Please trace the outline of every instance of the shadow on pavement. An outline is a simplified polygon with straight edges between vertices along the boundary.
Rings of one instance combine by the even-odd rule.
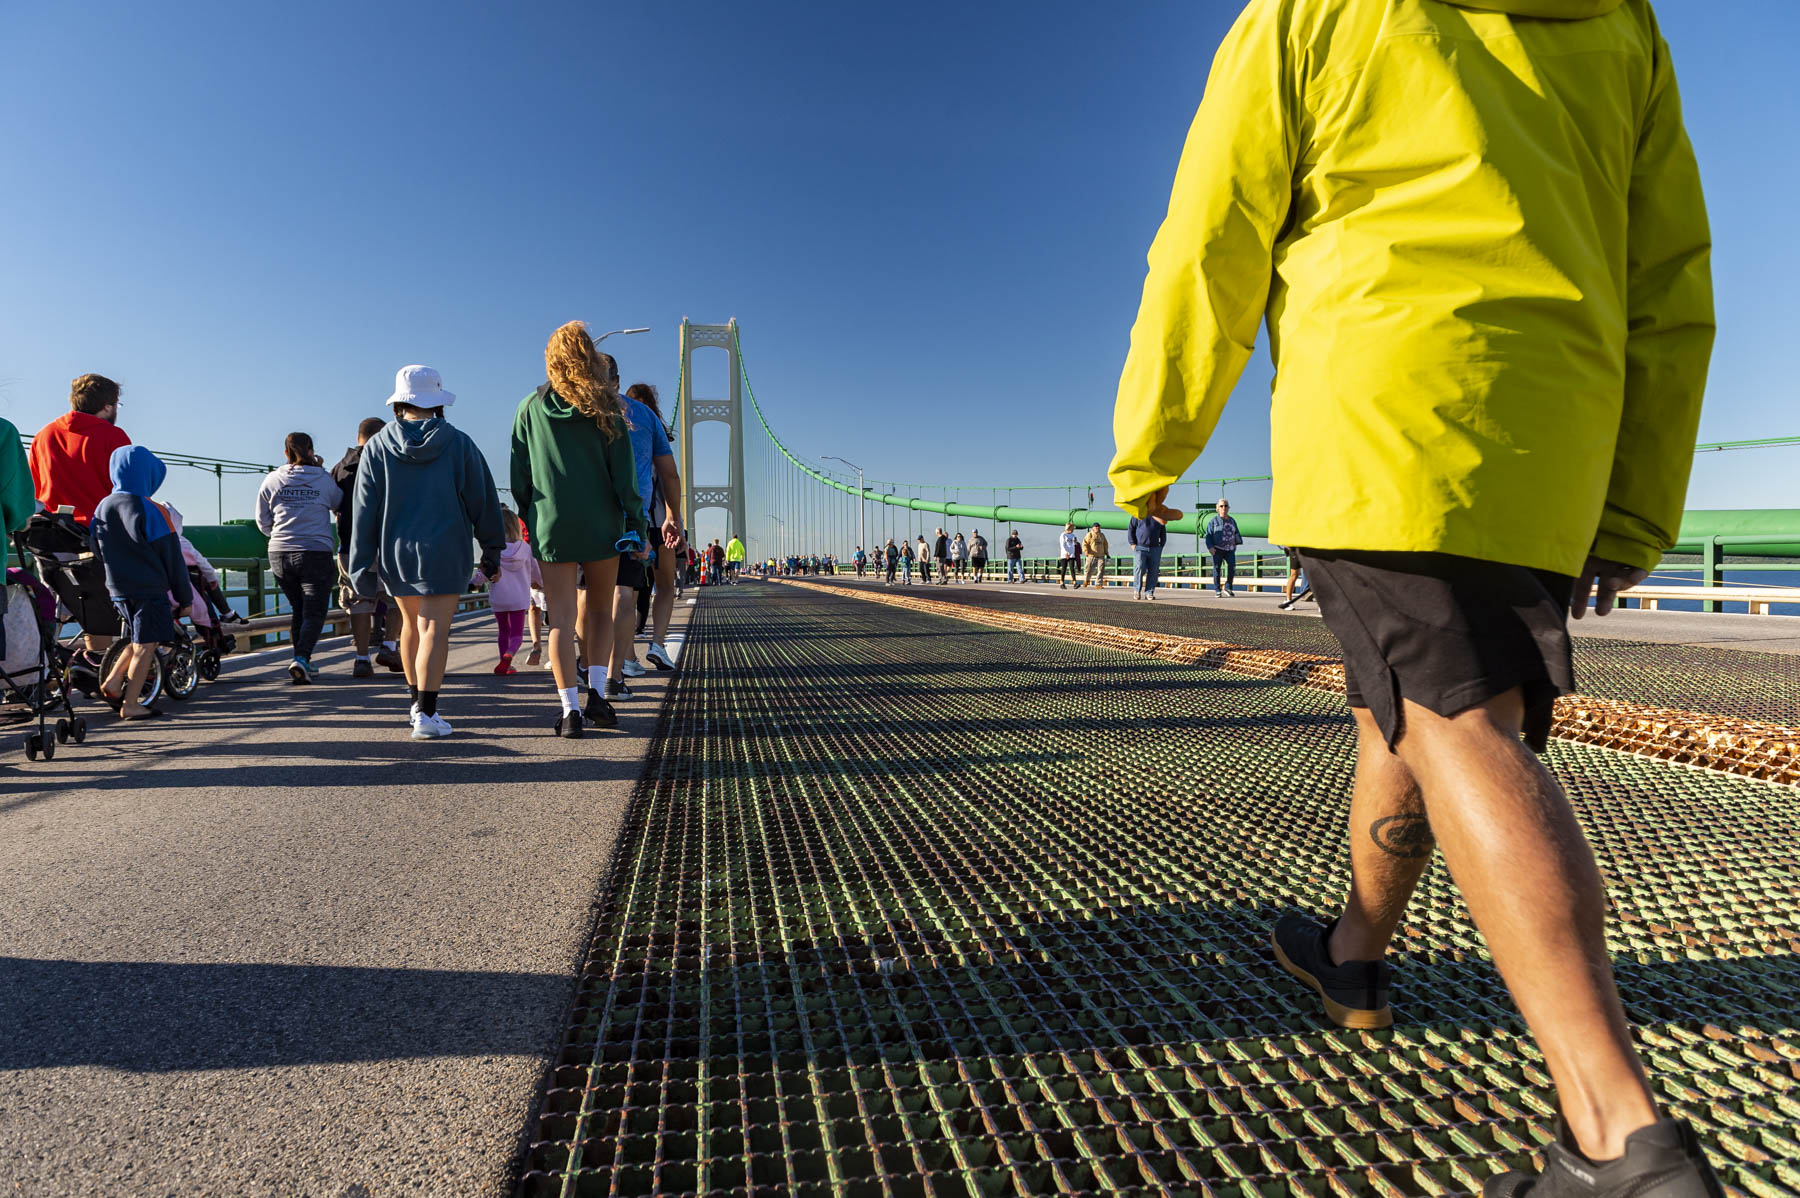
[[[280,1066],[406,1058],[542,1053],[570,980],[567,975],[262,964],[201,964],[65,961],[0,956],[0,1071],[89,1065],[138,1072]]]

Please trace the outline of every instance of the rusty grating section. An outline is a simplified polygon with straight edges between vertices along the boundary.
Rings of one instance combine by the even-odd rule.
[[[1787,784],[1800,784],[1800,728],[1724,715],[1674,710],[1576,693],[1557,700],[1552,734],[1558,738],[1636,753],[1667,761]],[[918,597],[905,594],[809,582],[811,589],[917,611],[929,612],[992,626],[1063,639],[1342,694],[1346,683],[1338,657],[1276,649],[1257,649],[1211,640]]]
[[[1712,646],[1577,636],[1574,640],[1575,671],[1585,694],[1663,709],[1709,713],[1788,725],[1800,718],[1800,654],[1778,654]],[[1338,645],[1309,602],[1296,613],[1279,613],[1257,605],[1238,606],[1176,602],[1138,603],[1100,597],[1127,593],[1123,587],[1100,592],[1062,591],[1053,584],[992,584],[914,589],[939,602],[1016,611],[1242,645],[1337,657]]]
[[[1429,872],[1397,944],[1397,1027],[1372,1034],[1336,1031],[1269,958],[1265,938],[1280,908],[1332,909],[1348,884],[1344,826],[1354,737],[1341,703],[1324,691],[840,599],[815,589],[745,586],[706,593],[697,611],[650,775],[634,802],[521,1183],[521,1195],[976,1195],[1133,1193],[1185,1195],[1469,1194],[1491,1173],[1526,1159],[1551,1134],[1547,1079],[1440,865]],[[1792,789],[1564,742],[1549,755],[1599,853],[1615,911],[1611,942],[1631,1015],[1667,1106],[1697,1123],[1735,1194],[1800,1196],[1800,799]]]

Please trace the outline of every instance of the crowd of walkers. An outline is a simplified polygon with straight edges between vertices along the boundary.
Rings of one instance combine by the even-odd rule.
[[[471,438],[445,417],[457,399],[431,367],[410,364],[397,373],[387,418],[369,417],[357,429],[356,445],[329,471],[305,431],[286,436],[283,463],[264,479],[256,500],[256,525],[267,536],[270,568],[290,610],[291,682],[308,686],[320,676],[313,657],[335,599],[351,618],[354,678],[374,678],[377,667],[404,675],[411,698],[408,726],[417,740],[440,739],[453,731],[438,703],[458,601],[472,588],[487,587],[496,630],[496,675],[512,674],[529,630],[529,666],[548,656],[560,707],[551,729],[566,738],[618,724],[612,704],[631,695],[625,680],[647,672],[635,651],[635,633],[651,628],[646,660],[660,670],[675,668],[664,642],[681,582],[732,580],[745,557],[741,540],[694,555],[683,528],[681,483],[654,387],[640,382],[621,393],[616,361],[596,348],[584,325],[574,321],[554,331],[545,350],[547,381],[518,405],[513,424],[509,482],[517,510],[503,506],[485,459]],[[0,516],[9,535],[39,511],[57,514],[89,537],[99,560],[89,599],[72,613],[84,632],[85,655],[77,667],[95,670],[114,637],[130,643],[92,690],[126,719],[154,718],[160,711],[138,702],[157,648],[176,639],[176,622],[204,610],[221,623],[238,622],[211,566],[182,535],[180,513],[154,497],[166,475],[165,464],[119,429],[120,386],[101,375],[83,375],[71,387],[70,411],[37,434],[25,464],[14,428],[0,429]]]

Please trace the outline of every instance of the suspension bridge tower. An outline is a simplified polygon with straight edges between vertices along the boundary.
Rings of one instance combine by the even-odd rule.
[[[680,328],[680,367],[678,396],[681,475],[687,492],[686,520],[697,537],[697,513],[704,508],[722,508],[726,513],[726,537],[737,536],[748,540],[741,371],[737,347],[735,318],[725,325],[692,324],[684,318]],[[694,427],[709,420],[723,423],[730,429],[726,480],[722,483],[700,483],[694,471]],[[693,394],[693,351],[718,347],[728,355],[729,392],[726,397],[696,398]]]

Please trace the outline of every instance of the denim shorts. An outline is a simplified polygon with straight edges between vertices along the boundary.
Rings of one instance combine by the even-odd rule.
[[[133,644],[167,644],[177,639],[173,608],[166,596],[150,599],[114,599],[114,606],[120,618],[123,635]]]

